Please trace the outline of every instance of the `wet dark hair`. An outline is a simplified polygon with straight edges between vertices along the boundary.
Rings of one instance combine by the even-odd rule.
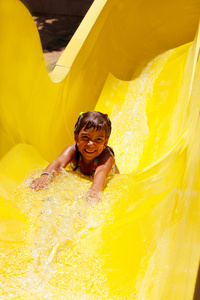
[[[97,130],[97,131],[103,129],[105,130],[105,136],[106,138],[110,136],[111,132],[111,122],[108,116],[98,111],[88,111],[88,112],[81,114],[78,119],[75,125],[74,132],[74,134],[79,134],[79,133],[83,127],[84,128],[86,129],[93,128]]]

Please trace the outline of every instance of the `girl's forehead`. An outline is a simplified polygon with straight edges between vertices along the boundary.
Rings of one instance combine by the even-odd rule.
[[[98,130],[96,129],[98,128],[93,127],[88,128],[90,129],[86,129],[85,127],[81,129],[80,134],[85,133],[89,134],[93,134],[101,136],[105,136],[105,130],[106,129],[102,128]]]

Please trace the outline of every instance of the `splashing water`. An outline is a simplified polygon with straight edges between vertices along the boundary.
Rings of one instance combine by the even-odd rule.
[[[30,220],[30,231],[25,239],[26,243],[2,249],[1,254],[2,268],[0,285],[1,297],[7,297],[4,299],[13,299],[13,297],[21,297],[18,299],[102,299],[107,297],[108,292],[104,275],[101,270],[102,262],[96,251],[85,246],[85,239],[103,223],[112,221],[111,213],[109,215],[109,208],[114,199],[105,200],[103,196],[103,201],[94,207],[90,207],[83,199],[83,195],[88,189],[91,184],[91,179],[82,175],[63,170],[54,180],[49,186],[47,190],[40,190],[34,193],[28,186],[32,178],[40,175],[40,169],[37,172],[24,181],[22,185],[17,188],[14,199],[21,211],[27,215]],[[12,269],[12,262],[16,266]]]
[[[175,50],[170,50],[160,55],[150,62],[148,64],[139,77],[132,81],[130,81],[125,100],[124,101],[120,113],[115,116],[112,122],[113,131],[111,136],[110,143],[116,154],[116,159],[122,173],[130,173],[136,170],[143,153],[143,151],[146,142],[149,136],[149,130],[147,120],[146,108],[148,101],[152,100],[154,84],[162,70],[164,65],[173,53]]]

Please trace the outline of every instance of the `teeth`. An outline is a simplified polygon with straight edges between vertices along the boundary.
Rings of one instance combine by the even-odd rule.
[[[89,153],[94,153],[96,151],[89,151],[85,149],[86,152]]]

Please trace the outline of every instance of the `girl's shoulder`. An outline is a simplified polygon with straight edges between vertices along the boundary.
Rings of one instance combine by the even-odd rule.
[[[62,155],[67,156],[69,156],[73,161],[76,157],[76,144],[72,144],[70,145],[69,145],[63,150]]]
[[[115,161],[114,152],[112,148],[108,146],[105,147],[105,148],[99,156],[98,159],[98,165],[104,163],[108,161],[108,159],[112,161],[112,163],[113,165]]]
[[[63,151],[63,153],[68,152],[73,152],[71,153],[76,152],[76,144],[70,144],[72,145],[68,145]]]
[[[74,160],[75,154],[75,147],[74,145],[70,145],[66,147],[58,157],[56,160],[60,163],[60,165],[64,167],[65,168],[69,163],[70,162]]]
[[[115,161],[114,152],[112,148],[108,146],[105,147],[105,148],[99,156],[98,159],[97,164],[97,168],[101,166],[106,170],[106,175],[110,174],[114,174],[115,172]]]
[[[107,146],[106,146],[102,153],[104,155],[108,155],[114,157],[115,156],[114,151],[111,147]]]

